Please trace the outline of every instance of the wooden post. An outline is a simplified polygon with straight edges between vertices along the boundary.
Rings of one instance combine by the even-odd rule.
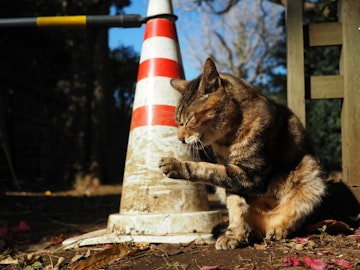
[[[287,2],[286,11],[287,46],[287,98],[289,107],[299,118],[301,122],[305,125],[306,121],[305,104],[305,93],[304,70],[304,50],[303,27],[302,19],[303,17],[303,0],[292,0]]]
[[[359,74],[360,60],[360,55],[359,51],[360,47],[360,0],[341,0],[339,7],[339,12],[342,22],[342,27],[343,41],[340,71],[344,78],[344,95],[342,111],[342,147],[343,169],[343,175],[344,181],[351,187],[360,186],[360,168],[359,164],[360,152],[360,78]]]

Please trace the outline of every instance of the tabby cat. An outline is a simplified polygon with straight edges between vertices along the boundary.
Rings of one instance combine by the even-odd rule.
[[[229,224],[225,234],[218,238],[215,247],[219,250],[233,249],[246,242],[249,230],[255,230],[268,239],[282,239],[301,226],[306,218],[321,201],[325,191],[325,185],[320,167],[314,156],[308,137],[303,126],[298,119],[286,106],[275,103],[261,94],[258,89],[239,79],[227,74],[219,73],[212,59],[206,59],[202,75],[191,81],[172,79],[170,83],[182,96],[176,109],[175,118],[178,125],[178,136],[179,140],[195,149],[202,149],[213,152],[216,158],[216,163],[200,161],[181,161],[171,157],[163,157],[159,162],[159,167],[164,174],[170,178],[204,182],[216,186],[218,195],[227,206],[229,217]]]

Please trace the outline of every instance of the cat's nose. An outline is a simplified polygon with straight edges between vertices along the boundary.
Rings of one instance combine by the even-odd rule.
[[[186,144],[185,138],[182,138],[180,139],[183,144]]]

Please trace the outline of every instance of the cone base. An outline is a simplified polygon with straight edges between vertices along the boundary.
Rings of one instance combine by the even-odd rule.
[[[103,244],[109,244],[129,242],[161,243],[178,244],[184,244],[189,243],[195,241],[196,244],[213,244],[215,241],[212,234],[194,234],[196,233],[189,234],[167,235],[162,236],[158,235],[120,235],[113,233],[109,233],[108,229],[103,229],[95,231],[89,233],[67,239],[62,242],[62,245],[65,246],[65,249],[69,249],[82,246],[89,246]]]
[[[167,235],[193,233],[210,233],[216,225],[222,222],[222,216],[220,211],[200,211],[196,212],[174,213],[150,214],[113,214],[109,216],[108,223],[108,230],[117,234],[122,235]]]
[[[214,241],[211,231],[213,227],[222,222],[222,215],[220,211],[203,211],[201,212],[163,214],[129,215],[113,214],[109,216],[107,229],[103,229],[64,240],[62,244],[70,248],[77,246],[84,246],[100,244],[126,242],[130,241],[135,242],[164,243],[188,243],[193,241],[201,243],[213,243]]]

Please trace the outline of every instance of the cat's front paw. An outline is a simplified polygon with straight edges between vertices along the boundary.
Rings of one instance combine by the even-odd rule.
[[[177,179],[189,179],[189,176],[185,166],[183,166],[183,162],[180,161],[175,158],[169,157],[164,157],[159,160],[159,161],[158,165],[160,169],[167,177]]]
[[[216,250],[224,250],[235,249],[239,247],[242,243],[242,241],[233,236],[229,236],[223,235],[218,238],[215,245]]]

